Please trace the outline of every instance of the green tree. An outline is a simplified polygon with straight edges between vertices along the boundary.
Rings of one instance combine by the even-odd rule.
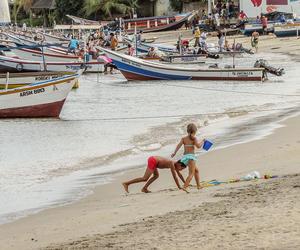
[[[83,8],[85,16],[90,16],[93,14],[96,16],[97,13],[102,13],[106,16],[110,17],[111,18],[113,17],[113,13],[130,14],[132,13],[132,8],[135,8],[134,9],[138,6],[137,4],[137,0],[85,0],[84,3],[84,8]]]
[[[62,21],[66,21],[70,20],[65,16],[68,14],[76,16],[80,16],[82,9],[83,3],[84,5],[84,0],[56,0],[56,7],[55,14],[56,20],[60,22]]]
[[[22,8],[26,13],[30,13],[30,18],[31,16],[31,8],[33,4],[33,0],[15,0],[14,3],[12,13],[13,19],[14,17],[14,22],[17,23],[17,18],[18,14]]]
[[[181,0],[170,0],[170,5],[172,8],[172,9],[181,13],[183,9],[183,1]]]

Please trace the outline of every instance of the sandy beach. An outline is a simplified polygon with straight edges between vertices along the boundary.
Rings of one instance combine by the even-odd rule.
[[[144,168],[116,174],[111,183],[96,187],[91,195],[71,204],[45,210],[40,212],[7,224],[0,225],[0,249],[166,249],[300,249],[300,139],[299,134],[300,116],[295,116],[280,122],[280,128],[275,129],[272,134],[257,140],[211,151],[201,156],[198,161],[201,180],[206,181],[214,179],[225,181],[241,177],[255,170],[263,174],[278,175],[274,179],[240,182],[208,187],[198,190],[191,186],[191,193],[187,194],[177,189],[168,170],[160,170],[160,178],[149,188],[153,193],[147,194],[139,192],[143,184],[130,186],[130,195],[125,195],[121,183],[126,180],[144,174]],[[277,39],[271,36],[265,36],[260,39],[259,51],[289,54],[293,60],[299,60],[299,41],[295,38]],[[251,39],[239,36],[234,39],[246,44]],[[172,32],[166,32],[162,38],[165,42]],[[156,34],[149,34],[148,37],[160,36]],[[188,171],[184,171],[185,177]],[[233,37],[228,40],[233,41]]]
[[[242,176],[253,170],[268,174],[279,175],[280,178],[229,184],[206,188],[199,191],[192,187],[190,195],[177,190],[168,171],[161,171],[160,179],[150,187],[153,193],[149,194],[140,193],[141,185],[130,187],[130,195],[125,195],[120,183],[125,180],[142,174],[144,169],[136,170],[120,175],[110,184],[97,187],[93,194],[73,204],[43,211],[0,227],[0,249],[37,249],[47,247],[47,249],[81,249],[85,248],[96,249],[114,248],[145,249],[181,249],[196,248],[213,249],[217,247],[240,249],[245,248],[290,249],[300,247],[299,230],[300,226],[299,179],[299,163],[300,141],[299,136],[300,117],[295,117],[282,122],[283,127],[278,129],[272,134],[263,139],[218,150],[213,151],[201,157],[199,161],[202,180],[216,179],[221,180]]]

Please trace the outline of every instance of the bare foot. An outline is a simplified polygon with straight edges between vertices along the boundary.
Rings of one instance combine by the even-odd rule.
[[[123,186],[126,192],[129,193],[128,186],[126,183],[122,183]]]
[[[187,193],[191,193],[184,187],[181,189]]]
[[[141,191],[145,193],[150,193],[152,192],[147,189],[143,188]]]
[[[203,187],[204,186],[200,185],[198,186],[197,187],[198,191],[199,190],[203,188]]]

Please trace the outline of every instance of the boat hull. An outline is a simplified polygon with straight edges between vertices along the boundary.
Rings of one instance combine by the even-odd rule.
[[[228,69],[207,69],[192,67],[194,68],[185,68],[176,66],[157,63],[147,61],[125,55],[121,55],[115,52],[104,50],[107,54],[113,61],[113,62],[122,73],[127,80],[136,80],[140,81],[153,80],[199,80],[232,81],[263,81],[263,68],[250,68],[238,69],[234,68]]]
[[[67,96],[71,90],[74,84],[78,77],[75,73],[74,75],[62,77],[54,80],[45,81],[32,84],[28,86],[10,90],[6,91],[0,92],[0,118],[38,118],[53,117],[58,118],[61,111]]]
[[[15,73],[9,74],[7,82],[7,75],[5,74],[0,74],[0,90],[6,88],[6,81],[7,83],[7,88],[9,89],[21,87],[34,83],[38,81],[52,80],[63,76],[70,75],[73,73],[71,72],[36,72],[32,73],[28,72],[30,73]]]
[[[86,64],[79,62],[46,62],[45,65],[40,61],[32,61],[2,56],[0,56],[0,73],[13,72],[28,72],[51,71],[65,71],[76,72],[83,69],[86,73],[95,73],[104,71],[104,63],[100,62],[87,62]],[[46,69],[45,67],[46,64]]]
[[[59,117],[61,111],[64,104],[65,100],[62,100],[57,102],[46,104],[35,105],[17,108],[0,109],[0,118],[49,118],[53,117],[55,118]]]
[[[290,37],[300,35],[300,31],[297,31],[297,28],[293,27],[291,28],[275,28],[274,34],[278,37]]]

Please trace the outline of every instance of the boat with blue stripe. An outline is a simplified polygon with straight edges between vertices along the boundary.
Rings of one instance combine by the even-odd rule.
[[[106,55],[112,59],[113,63],[121,72],[128,81],[134,80],[138,81],[153,80],[207,80],[230,81],[262,81],[264,76],[264,69],[251,67],[247,68],[216,68],[190,67],[183,67],[172,65],[168,65],[156,62],[148,61],[142,59],[112,51],[107,49],[101,48],[102,51],[106,53]]]

